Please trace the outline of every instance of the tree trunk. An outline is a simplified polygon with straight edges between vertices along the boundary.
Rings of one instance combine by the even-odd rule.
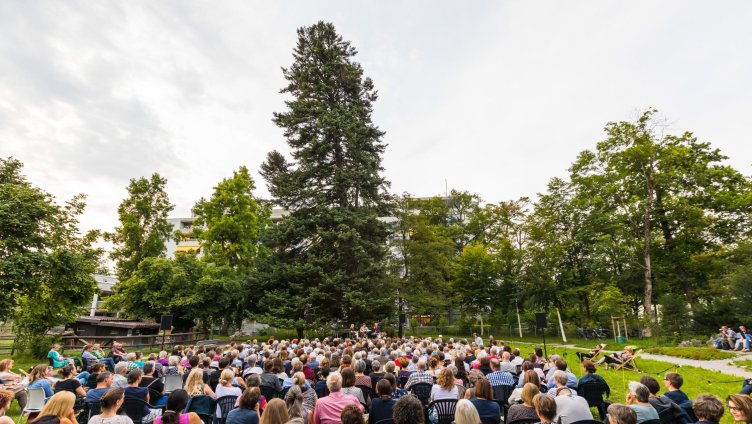
[[[651,157],[647,169],[643,168],[643,172],[646,179],[647,191],[647,198],[645,202],[645,206],[643,218],[643,245],[642,249],[644,265],[644,298],[643,305],[645,317],[647,320],[643,330],[644,335],[648,337],[652,335],[652,324],[655,322],[653,312],[653,284],[651,254],[651,217],[654,198],[655,188],[653,177],[653,161]]]

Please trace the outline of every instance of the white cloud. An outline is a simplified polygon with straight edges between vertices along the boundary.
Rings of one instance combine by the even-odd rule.
[[[294,1],[281,3],[233,1],[0,2],[0,155],[21,158],[31,181],[64,199],[80,191],[89,194],[90,206],[83,223],[86,228],[112,229],[128,178],[159,172],[168,178],[171,198],[177,205],[176,213],[187,214],[194,201],[243,163],[255,171],[270,149],[286,150],[281,131],[271,123],[272,112],[284,109],[282,66],[290,65],[297,27],[328,19],[359,51],[358,59],[381,93],[373,119],[387,133],[386,172],[394,191],[426,195],[442,193],[445,179],[453,187],[475,191],[491,202],[541,192],[551,176],[562,175],[580,150],[594,146],[606,121],[632,118],[635,109],[656,106],[671,120],[676,131],[691,130],[729,155],[734,166],[749,175],[752,150],[745,127],[752,104],[752,33],[748,31],[752,5],[744,1],[716,4],[694,1],[473,2],[398,2]]]

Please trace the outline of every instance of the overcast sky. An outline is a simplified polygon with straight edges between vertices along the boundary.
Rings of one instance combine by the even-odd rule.
[[[393,192],[424,196],[442,194],[446,186],[477,192],[490,203],[543,192],[550,177],[563,175],[580,150],[591,148],[603,137],[602,127],[609,121],[635,118],[638,109],[657,107],[675,132],[691,130],[730,156],[729,163],[747,175],[752,174],[752,144],[748,127],[752,113],[752,2],[664,1],[424,1],[420,2],[352,1],[49,1],[0,1],[0,156],[15,156],[24,162],[28,179],[63,200],[81,192],[90,196],[81,227],[111,230],[117,223],[116,210],[129,179],[158,172],[167,178],[176,216],[187,216],[195,201],[242,164],[251,168],[262,197],[268,193],[257,171],[268,150],[288,151],[280,129],[271,122],[272,112],[283,110],[285,97],[278,92],[285,84],[280,67],[290,65],[298,27],[328,20],[359,50],[358,59],[380,92],[373,119],[386,133],[385,169]]]

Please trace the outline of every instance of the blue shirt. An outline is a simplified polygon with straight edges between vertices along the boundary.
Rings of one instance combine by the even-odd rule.
[[[244,409],[236,408],[229,412],[224,424],[259,424],[259,419],[258,414],[253,410]]]
[[[477,399],[475,399],[470,399],[470,401],[475,407],[481,419],[486,418],[491,418],[498,419],[501,414],[499,405],[496,401]]]
[[[45,378],[42,378],[35,380],[30,384],[29,383],[28,388],[43,388],[46,398],[50,397],[54,395],[50,381]]]
[[[396,400],[392,399],[385,401],[378,397],[374,397],[371,404],[369,417],[369,421],[374,423],[385,419],[391,419],[393,416],[393,408],[396,403]]]
[[[567,370],[565,371],[568,378],[566,385],[568,387],[576,390],[578,383],[577,378],[571,371]],[[548,380],[547,387],[550,389],[555,387],[555,381],[554,383],[553,373],[551,373],[550,376],[547,376]]]
[[[514,378],[511,373],[502,371],[495,371],[488,374],[487,377],[492,386],[514,386],[515,384]]]
[[[94,402],[95,401],[99,401],[103,395],[105,393],[111,388],[109,387],[105,387],[103,388],[99,388],[89,389],[87,392],[86,397],[86,401]]]

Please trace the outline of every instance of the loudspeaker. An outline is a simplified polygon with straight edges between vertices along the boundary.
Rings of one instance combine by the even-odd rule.
[[[161,318],[160,326],[159,331],[166,331],[171,330],[172,326],[173,315],[162,315]]]
[[[535,314],[536,320],[536,328],[539,329],[545,329],[547,326],[547,318],[546,313],[542,312],[539,312]]]

